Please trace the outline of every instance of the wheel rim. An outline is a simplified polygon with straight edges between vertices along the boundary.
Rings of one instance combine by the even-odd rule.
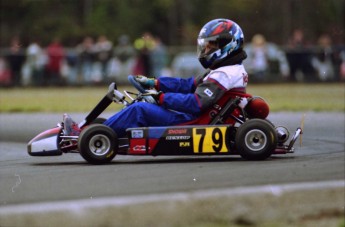
[[[253,129],[248,132],[245,137],[245,143],[247,147],[253,151],[259,151],[263,149],[266,146],[267,142],[267,137],[263,131],[257,129]]]
[[[89,144],[89,148],[92,153],[97,156],[102,156],[108,153],[111,149],[111,143],[108,137],[104,135],[94,135],[90,140]]]

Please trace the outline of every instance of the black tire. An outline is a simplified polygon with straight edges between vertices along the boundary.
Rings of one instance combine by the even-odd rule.
[[[271,156],[276,147],[277,143],[277,137],[276,132],[274,128],[271,123],[270,123],[265,120],[259,119],[251,119],[242,124],[238,129],[235,138],[235,144],[238,151],[243,158],[249,160],[262,160],[266,159]]]
[[[90,124],[102,124],[107,120],[105,118],[97,118]]]
[[[100,124],[92,124],[86,128],[82,131],[79,137],[78,144],[78,148],[81,155],[86,161],[92,164],[103,164],[111,162],[115,156],[117,152],[118,144],[118,139],[116,134],[110,127]]]

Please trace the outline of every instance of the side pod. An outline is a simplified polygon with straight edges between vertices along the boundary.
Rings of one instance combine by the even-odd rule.
[[[58,145],[58,139],[62,129],[61,127],[57,127],[45,131],[41,133],[35,137],[28,143],[27,150],[29,155],[34,156],[55,156],[62,155],[62,151],[60,149]]]

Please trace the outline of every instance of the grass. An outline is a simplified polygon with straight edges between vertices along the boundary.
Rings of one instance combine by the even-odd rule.
[[[249,93],[263,97],[269,104],[272,111],[344,111],[345,109],[344,105],[345,99],[345,83],[337,83],[335,84],[281,84],[259,85],[253,85],[248,87],[247,91]]]
[[[59,87],[37,88],[0,88],[0,113],[23,112],[87,112],[91,110],[107,92],[107,86],[100,86],[96,87]],[[246,90],[250,94],[263,97],[269,104],[272,111],[334,111],[344,111],[345,93],[345,83],[327,83],[324,84],[250,84]],[[108,108],[109,111],[117,111],[123,107],[115,104]],[[119,87],[119,91],[128,90],[134,91],[132,87]]]

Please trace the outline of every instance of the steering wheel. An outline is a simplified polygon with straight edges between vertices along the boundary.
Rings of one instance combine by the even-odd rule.
[[[146,93],[146,89],[139,83],[135,80],[135,76],[131,75],[128,76],[128,81],[141,93]]]
[[[128,78],[129,81],[141,94],[142,99],[149,103],[156,104],[157,104],[156,100],[150,95],[145,95],[147,92],[147,90],[139,83],[135,80],[135,76],[131,75],[129,75]]]

